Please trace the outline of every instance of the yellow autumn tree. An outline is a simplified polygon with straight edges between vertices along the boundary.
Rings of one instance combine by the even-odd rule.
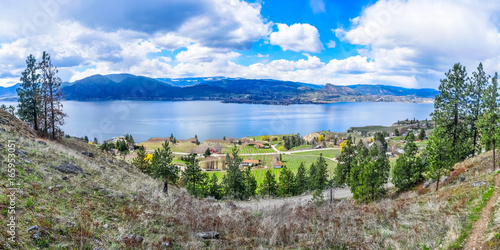
[[[339,151],[342,152],[344,148],[345,148],[347,144],[347,140],[343,140],[344,141],[340,144],[340,148]]]
[[[153,157],[153,155],[151,154],[147,154],[144,158],[144,162],[147,163],[152,161]]]
[[[318,137],[318,141],[321,142],[323,140],[324,136],[322,135],[321,135]]]

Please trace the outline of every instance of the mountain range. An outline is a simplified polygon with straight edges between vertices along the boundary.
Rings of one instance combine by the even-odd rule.
[[[341,86],[329,84],[323,85],[317,85],[297,82],[262,79],[229,78],[223,77],[173,78],[160,78],[156,79],[147,77],[128,74],[112,74],[108,75],[93,75],[74,82],[64,82],[62,87],[66,100],[88,101],[93,100],[156,100],[178,101],[187,100],[217,100],[225,102],[257,103],[268,104],[319,103],[325,103],[343,101],[389,101],[412,102],[429,102],[439,93],[434,89],[414,89],[382,85],[359,85]],[[6,88],[0,87],[0,98],[11,98],[17,96],[16,89],[18,85]]]

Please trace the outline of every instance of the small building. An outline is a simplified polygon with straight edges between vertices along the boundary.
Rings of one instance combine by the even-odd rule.
[[[245,159],[245,161],[244,159],[240,165],[240,167],[252,166],[256,166],[259,165],[260,161],[258,160],[253,160]]]
[[[282,162],[281,161],[277,161],[274,165],[275,170],[276,169],[278,169],[282,168]]]

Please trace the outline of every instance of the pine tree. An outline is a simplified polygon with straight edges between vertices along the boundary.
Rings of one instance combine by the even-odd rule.
[[[420,140],[424,140],[424,139],[426,136],[425,130],[422,128],[419,133],[418,138]]]
[[[27,67],[22,74],[20,87],[16,89],[19,99],[18,109],[17,113],[19,118],[27,123],[32,124],[34,129],[37,130],[39,129],[38,122],[41,116],[42,98],[41,88],[40,83],[40,74],[36,72],[38,69],[35,57],[30,54],[26,61]]]
[[[482,97],[489,80],[489,76],[487,76],[483,69],[482,63],[480,63],[477,69],[477,72],[472,73],[473,76],[467,81],[468,93],[467,97],[468,105],[467,127],[470,128],[472,134],[471,138],[472,142],[472,155],[475,155],[476,151],[480,151],[478,140],[479,140],[479,129],[477,126],[477,122],[480,116],[484,113],[484,108],[482,104],[481,106]]]
[[[316,184],[316,176],[317,168],[315,163],[313,162],[310,167],[308,173],[308,190],[315,190]]]
[[[209,181],[209,190],[208,195],[213,197],[216,199],[221,199],[222,197],[220,187],[218,183],[218,179],[217,175],[213,174],[212,175]]]
[[[277,192],[277,184],[275,178],[276,177],[272,174],[271,170],[267,170],[265,174],[265,176],[263,182],[261,183],[259,193],[263,196],[268,196],[272,197],[276,196]]]
[[[98,142],[98,140],[95,136],[94,139],[93,143],[96,145],[100,144]]]
[[[426,175],[427,178],[431,178],[437,181],[436,187],[436,191],[438,190],[441,177],[449,172],[452,168],[454,164],[454,159],[451,150],[453,150],[451,135],[450,135],[442,128],[436,128],[430,138],[426,148],[428,153],[429,170]]]
[[[379,151],[377,145],[373,144],[371,147],[367,158],[362,165],[355,166],[357,167],[352,170],[353,173],[357,169],[359,169],[357,178],[354,174],[350,177],[351,181],[354,185],[351,186],[351,191],[355,199],[364,201],[373,200],[385,193],[384,184],[387,183],[390,167],[389,161],[386,156],[384,150]]]
[[[467,75],[465,67],[458,63],[453,66],[453,69],[450,70],[445,74],[447,78],[441,80],[441,83],[439,89],[440,94],[436,96],[434,106],[434,111],[431,115],[435,122],[435,126],[443,128],[450,137],[452,148],[449,152],[454,163],[461,161],[465,159],[473,153],[470,137],[470,133],[465,122],[467,117],[467,85],[466,83]]]
[[[42,60],[39,65],[41,71],[42,91],[42,99],[44,110],[44,115],[45,125],[49,127],[44,128],[45,132],[50,132],[52,139],[56,139],[57,135],[60,130],[60,126],[64,125],[64,117],[68,116],[63,111],[63,106],[61,101],[64,97],[61,87],[61,79],[57,76],[58,70],[52,63],[50,55],[44,51],[42,56]]]
[[[337,157],[338,161],[337,166],[335,170],[335,183],[338,185],[342,185],[347,184],[351,170],[351,163],[355,154],[355,151],[351,135],[349,135],[346,141],[341,143],[339,156]]]
[[[250,166],[247,166],[247,167],[244,173],[245,183],[245,194],[244,199],[247,199],[251,197],[255,196],[257,189],[257,181],[254,175],[252,175]]]
[[[173,159],[174,157],[169,145],[169,143],[167,140],[162,144],[162,148],[156,149],[153,155],[152,164],[151,162],[152,173],[155,177],[166,180],[170,183],[177,183],[179,176],[179,171],[180,171],[178,167],[172,164]]]
[[[396,165],[394,166],[392,183],[400,190],[406,190],[412,187],[424,179],[423,175],[422,175],[425,171],[425,165],[424,165],[421,157],[417,156],[418,149],[415,143],[415,137],[413,133],[410,133],[407,138],[407,142],[404,147],[404,152],[396,161]]]
[[[238,155],[238,150],[235,145],[232,150],[230,155],[226,153],[226,158],[225,162],[226,166],[226,174],[223,178],[223,184],[224,188],[225,196],[232,199],[238,199],[242,200],[244,197],[246,189],[245,184],[245,179],[243,173],[239,168],[239,166],[242,160]]]
[[[316,164],[316,171],[314,181],[314,188],[317,190],[324,190],[327,186],[328,185],[327,168],[328,166],[324,157],[323,157],[321,153],[320,156],[317,160],[315,166]]]
[[[295,191],[294,195],[300,195],[306,191],[308,190],[308,183],[307,176],[304,164],[305,163],[301,162],[296,175],[296,180],[295,185],[296,183]]]
[[[149,164],[145,161],[146,153],[144,147],[139,147],[139,149],[135,152],[137,152],[137,156],[132,160],[132,164],[143,172],[149,174],[151,169],[150,170]]]
[[[491,84],[486,88],[482,97],[482,105],[484,109],[484,114],[480,116],[478,122],[477,126],[481,132],[481,143],[486,146],[486,150],[493,149],[493,172],[496,169],[495,154],[498,139],[500,135],[500,128],[499,124],[500,120],[500,112],[498,104],[500,100],[498,92],[498,75],[496,72],[495,75],[491,80]]]
[[[277,191],[278,196],[285,197],[291,196],[295,194],[296,185],[295,181],[295,175],[285,166],[284,165],[281,171]]]
[[[203,197],[203,185],[206,179],[206,175],[207,174],[203,173],[195,154],[190,154],[187,158],[187,162],[186,167],[183,173],[183,177],[185,181],[186,187],[189,193],[197,197]]]
[[[85,135],[83,140],[87,143],[89,142],[89,140],[88,136]]]
[[[204,155],[205,157],[209,157],[211,155],[210,148],[206,147],[208,148],[206,149]]]

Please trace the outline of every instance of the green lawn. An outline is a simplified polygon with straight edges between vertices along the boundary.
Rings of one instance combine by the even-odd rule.
[[[294,173],[296,174],[301,162],[303,162],[306,170],[307,171],[312,163],[316,162],[318,156],[290,155],[282,155],[283,164]],[[253,169],[252,173],[256,178],[257,182],[259,186],[263,182],[266,170],[270,170],[275,176],[277,181],[279,181],[279,177],[281,169],[268,168],[270,169]],[[336,163],[330,160],[326,159],[328,166],[328,172],[327,170],[328,175],[333,174],[336,166]],[[222,178],[225,173],[224,171],[215,171],[213,172],[209,171],[205,172],[210,176],[214,173],[219,178],[219,182],[222,181]],[[257,157],[266,157],[270,164],[272,160],[271,156],[254,156]],[[244,157],[248,160],[250,158]]]
[[[275,151],[271,148],[256,148],[252,145],[248,146],[249,145],[245,145],[241,146],[237,146],[237,147],[239,150],[239,154],[248,154],[267,153],[274,153]],[[222,153],[231,153],[232,147],[226,147],[228,148],[223,148]]]
[[[321,154],[326,157],[330,158],[334,158],[340,153],[339,149],[332,149],[330,150],[320,150],[304,152],[300,152],[292,153],[292,155],[305,155],[314,156],[318,156]]]

